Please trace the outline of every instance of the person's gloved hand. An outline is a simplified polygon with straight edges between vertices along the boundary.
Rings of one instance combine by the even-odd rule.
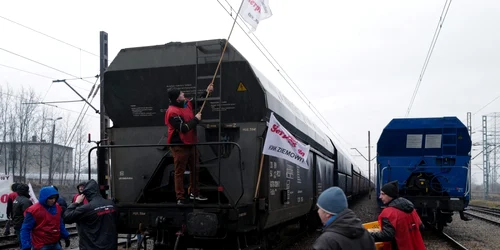
[[[65,246],[66,248],[70,246],[70,240],[71,239],[68,238],[64,239],[65,243]]]

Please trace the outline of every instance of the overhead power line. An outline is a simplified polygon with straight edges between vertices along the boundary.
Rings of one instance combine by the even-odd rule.
[[[70,112],[74,113],[78,113],[80,114],[81,112],[64,108],[54,105],[50,103],[40,103],[42,104],[56,108],[64,110]],[[3,95],[13,97],[19,100],[25,100],[25,98],[16,95],[10,94],[4,92],[0,92],[0,95]],[[94,118],[100,118],[100,117],[95,115],[89,114],[87,114],[85,115]]]
[[[237,23],[240,28],[256,47],[278,72],[281,76],[294,91],[301,99],[313,112],[316,116],[322,122],[332,135],[335,139],[336,138],[340,143],[342,139],[346,144],[350,145],[339,133],[335,131],[332,127],[321,114],[319,111],[311,102],[295,83],[292,79],[286,72],[272,55],[254,33],[252,34],[262,47],[269,55],[268,57],[256,43],[239,23]],[[224,5],[218,0],[217,0],[224,10],[230,15],[232,19],[238,18],[243,22],[247,29],[249,29],[248,25],[245,22],[238,14],[233,18],[232,13],[233,12],[237,13],[230,3],[226,0],[225,1],[231,9],[229,12]],[[269,58],[270,56],[275,62],[274,64]],[[288,79],[284,77],[287,75]],[[274,66],[275,63],[278,67]],[[335,135],[337,133],[338,137]]]
[[[44,78],[52,80],[56,79],[56,78],[32,72],[14,67],[2,64],[0,64],[0,66],[7,68],[8,68],[26,73],[41,77],[42,78]],[[89,77],[76,78],[70,79],[66,79],[69,80],[76,80],[87,79],[91,78],[98,77],[98,74],[97,76]],[[83,87],[74,86],[74,87],[82,90],[89,91],[88,89],[82,88]]]
[[[500,98],[500,95],[496,97],[481,108],[472,114],[474,115],[476,114],[488,106],[492,103],[496,101],[496,100]]]
[[[19,23],[5,17],[1,16],[0,17],[0,18],[4,19],[10,22],[25,28],[40,34],[45,36],[62,43],[72,47],[78,49],[83,52],[85,52],[89,54],[94,56],[98,57],[100,56],[96,54],[71,44],[56,38],[34,29]]]
[[[435,30],[434,35],[425,60],[418,80],[411,99],[406,113],[405,117],[408,117],[417,94],[421,83],[425,73],[427,67],[431,57],[438,38],[443,24],[446,18],[449,8],[451,4],[452,0],[448,1],[449,0],[446,0],[439,20]]]
[[[2,50],[6,52],[22,58],[38,64],[46,67],[64,74],[68,75],[86,82],[91,84],[95,84],[91,82],[82,78],[69,73],[63,71],[53,67],[37,61],[21,55],[11,51],[7,50],[3,48],[0,48],[0,50]]]

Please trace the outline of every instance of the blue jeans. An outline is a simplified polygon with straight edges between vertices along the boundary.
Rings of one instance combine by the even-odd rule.
[[[52,244],[45,245],[39,250],[62,250],[62,248],[60,244],[59,243],[56,243]]]

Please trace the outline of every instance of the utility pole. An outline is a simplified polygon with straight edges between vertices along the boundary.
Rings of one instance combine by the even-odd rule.
[[[57,120],[59,120],[64,119],[61,117],[56,118],[55,120],[51,118],[45,120],[52,120],[53,122],[52,134],[51,145],[50,158],[49,165],[49,169],[48,184],[51,185],[52,183],[52,179],[53,161],[53,155],[55,136],[55,125]]]
[[[370,131],[368,131],[368,171],[369,189],[369,199],[371,199],[371,152],[370,135]]]
[[[466,184],[469,186],[469,196],[471,201],[472,199],[472,172],[472,158],[469,162],[468,171],[468,177],[469,183]],[[472,116],[471,112],[467,112],[467,128],[472,142]]]
[[[483,175],[484,195],[484,199],[488,201],[489,193],[489,164],[488,157],[489,155],[487,151],[488,144],[487,135],[487,116],[482,116],[482,123],[483,133],[482,137],[483,141]]]
[[[356,150],[360,155],[361,156],[368,162],[368,169],[369,175],[368,173],[369,187],[369,199],[371,199],[371,171],[370,169],[371,161],[375,159],[375,157],[373,158],[371,158],[371,152],[370,135],[370,131],[368,131],[368,158],[363,155],[357,148],[351,148],[351,150]]]
[[[497,139],[496,141],[497,135],[497,124],[496,119],[498,115],[498,113],[494,113],[494,120],[493,137],[494,135],[493,144],[494,148],[493,155],[493,166],[492,171],[493,169],[491,185],[492,185],[492,192],[496,192],[497,190],[496,191],[497,183],[496,185],[497,179],[497,162],[496,160],[497,156],[496,152],[497,152],[496,148],[497,144]]]
[[[109,127],[110,123],[109,117],[107,115],[104,104],[105,94],[104,83],[104,74],[108,67],[108,33],[100,30],[100,84],[98,90],[100,87],[100,141],[102,146],[108,145],[108,140],[107,128]],[[98,179],[98,183],[100,187],[100,193],[105,199],[109,198],[110,193],[109,192],[110,181],[109,178],[110,175],[109,170],[109,156],[110,156],[108,148],[98,148],[98,161],[97,165]],[[91,169],[89,169],[89,180],[91,175]]]

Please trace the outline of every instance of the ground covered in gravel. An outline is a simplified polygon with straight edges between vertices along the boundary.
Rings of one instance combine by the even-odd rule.
[[[448,234],[452,237],[456,239],[466,247],[471,250],[479,249],[483,250],[496,249],[500,249],[500,227],[494,225],[477,219],[473,219],[470,221],[465,221],[461,220],[458,214],[453,216],[453,222],[447,227],[445,227],[444,232]]]

